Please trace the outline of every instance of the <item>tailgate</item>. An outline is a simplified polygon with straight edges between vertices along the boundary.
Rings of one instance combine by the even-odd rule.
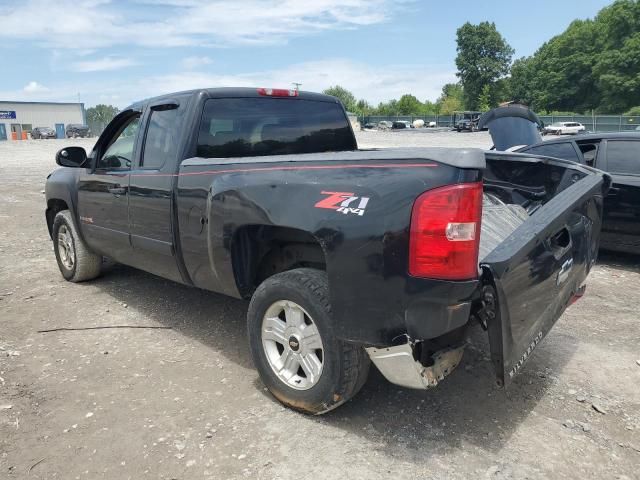
[[[492,360],[496,369],[498,384],[508,384],[518,372],[535,347],[552,327],[570,303],[573,297],[580,292],[586,277],[597,256],[602,217],[603,174],[593,173],[584,177],[551,199],[518,228],[482,261],[483,276],[491,279],[491,285],[485,288],[485,304],[494,305],[487,321]]]

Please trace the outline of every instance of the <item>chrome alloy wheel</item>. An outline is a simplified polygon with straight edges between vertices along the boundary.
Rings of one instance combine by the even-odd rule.
[[[294,302],[286,300],[281,300],[272,304],[267,310],[263,318],[261,331],[262,345],[268,362],[276,376],[289,387],[299,390],[306,390],[316,385],[321,376],[324,362],[324,351],[320,334],[310,315],[300,306]]]
[[[75,254],[73,246],[73,240],[70,231],[66,225],[61,225],[58,231],[58,237],[57,246],[60,260],[66,269],[71,270],[73,269],[75,262]]]

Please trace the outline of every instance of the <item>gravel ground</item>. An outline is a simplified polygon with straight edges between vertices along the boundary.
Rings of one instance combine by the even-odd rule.
[[[43,183],[54,166],[53,153],[70,141],[0,142],[0,199],[4,206],[0,215],[0,478],[217,479],[231,478],[280,479],[350,478],[465,479],[471,478],[512,479],[569,478],[640,479],[640,325],[637,307],[640,296],[640,271],[637,257],[605,254],[591,273],[586,296],[568,310],[537,349],[508,391],[495,388],[483,333],[474,331],[461,367],[438,388],[428,391],[409,391],[390,385],[374,370],[358,397],[327,416],[312,418],[284,409],[266,392],[251,364],[245,334],[245,302],[186,287],[119,265],[97,280],[82,285],[64,282],[58,271],[44,221]],[[488,147],[491,142],[485,133],[364,132],[358,135],[361,146],[439,145]],[[82,330],[36,333],[41,329],[101,327],[127,324],[151,328]],[[92,140],[77,140],[77,144],[90,148]]]

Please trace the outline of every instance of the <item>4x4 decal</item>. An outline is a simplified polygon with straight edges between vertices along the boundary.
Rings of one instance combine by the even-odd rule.
[[[346,214],[355,214],[360,216],[364,215],[366,207],[369,201],[369,197],[354,196],[354,193],[350,192],[336,192],[322,191],[321,193],[328,196],[315,204],[315,208],[331,209]]]

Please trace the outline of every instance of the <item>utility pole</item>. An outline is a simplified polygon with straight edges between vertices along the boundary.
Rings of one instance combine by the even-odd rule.
[[[302,83],[294,82],[292,82],[292,86],[293,84],[294,86],[295,91],[299,91],[299,87],[303,84]]]

